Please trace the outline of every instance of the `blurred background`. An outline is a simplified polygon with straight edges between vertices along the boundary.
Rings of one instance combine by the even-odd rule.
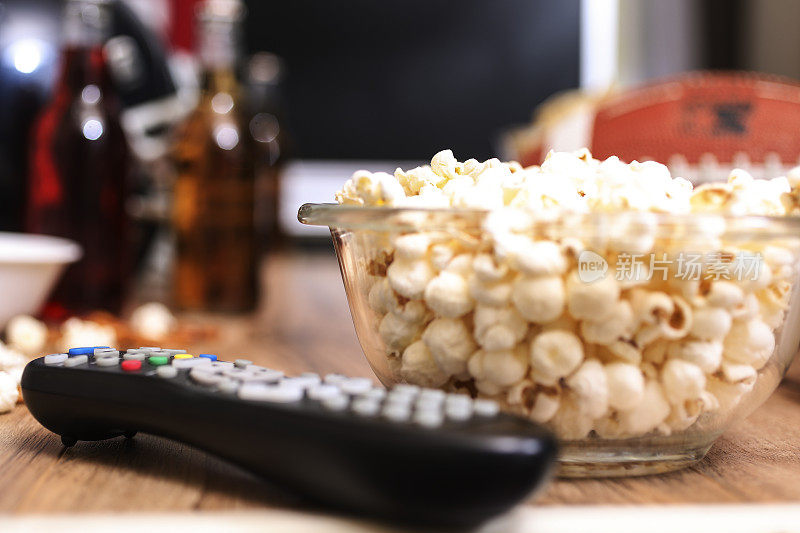
[[[746,70],[797,78],[800,74],[800,4],[791,0],[516,0],[482,1],[408,0],[401,2],[295,0],[291,2],[220,0],[0,0],[0,231],[48,234],[72,239],[83,247],[83,259],[70,266],[44,308],[43,317],[54,321],[100,308],[117,314],[131,302],[157,300],[175,309],[247,312],[258,307],[259,264],[282,250],[327,242],[326,232],[298,225],[295,216],[301,203],[328,201],[354,169],[389,170],[421,164],[442,148],[452,148],[458,158],[516,157],[548,147],[571,149],[586,142],[572,127],[543,141],[540,122],[555,109],[582,107],[605,95],[692,70]],[[776,171],[796,161],[773,161]]]

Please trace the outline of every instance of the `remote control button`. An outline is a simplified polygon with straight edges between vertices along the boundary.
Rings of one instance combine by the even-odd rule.
[[[355,413],[361,416],[375,416],[380,409],[380,402],[365,398],[356,398],[351,405],[351,410]]]
[[[287,386],[295,386],[299,387],[303,389],[307,389],[316,385],[320,384],[320,378],[317,376],[312,377],[310,376],[300,376],[294,377],[287,378],[283,380],[283,384]]]
[[[480,416],[487,417],[492,417],[498,414],[500,409],[499,405],[496,401],[485,399],[476,399],[473,403],[473,407],[474,413]]]
[[[214,373],[207,370],[203,367],[196,367],[191,369],[189,376],[193,379],[192,380],[202,385],[210,386],[215,385],[227,380],[228,378]]]
[[[337,385],[341,387],[342,391],[348,394],[355,395],[363,394],[373,388],[371,379],[365,378],[348,378]]]
[[[156,373],[159,377],[168,379],[176,377],[178,373],[177,369],[172,366],[160,366],[156,368]]]
[[[419,399],[432,400],[444,401],[446,394],[444,391],[437,389],[433,389],[425,388],[420,391],[419,395]]]
[[[151,356],[148,358],[148,362],[150,365],[157,366],[167,365],[169,362],[169,358],[166,356]]]
[[[88,363],[88,355],[78,355],[68,358],[64,363],[64,367],[73,367]]]
[[[409,420],[411,416],[411,409],[405,406],[397,404],[390,404],[385,406],[382,412],[383,417],[394,422],[405,422]]]
[[[60,353],[56,354],[49,354],[44,357],[44,363],[47,365],[55,365],[64,363],[68,358],[68,354],[64,353]]]
[[[318,373],[311,372],[302,372],[299,377],[301,377],[309,379],[315,379],[317,383],[320,383],[322,380]]]
[[[251,365],[244,369],[243,370],[244,374],[243,381],[256,381],[277,382],[284,378],[284,372],[254,365]]]
[[[217,361],[217,355],[211,354],[199,354],[199,356],[198,357],[210,359],[213,363],[213,361]]]
[[[387,397],[387,391],[383,388],[373,388],[368,391],[361,396],[369,398],[376,401],[380,401]]]
[[[309,388],[306,394],[311,399],[320,401],[328,399],[342,394],[340,390],[337,386],[326,384],[319,384]]]
[[[188,352],[187,351],[183,349],[164,349],[161,351],[169,353],[172,356],[180,354],[184,354]]]
[[[96,348],[104,349],[109,347],[83,347],[70,348],[67,353],[71,356],[76,355],[84,355],[93,354],[95,349]]]
[[[132,359],[130,360],[125,360],[121,363],[121,367],[124,371],[128,372],[132,372],[139,371],[142,365],[142,360],[136,360]]]
[[[236,359],[234,362],[235,367],[240,368],[245,368],[252,364],[252,361],[244,359]]]
[[[179,358],[180,353],[174,357],[172,362],[172,366],[178,369],[185,369],[192,368],[198,366],[204,366],[212,364],[209,359],[201,358],[187,358],[185,359]]]
[[[240,387],[239,383],[235,380],[227,378],[223,378],[225,380],[217,384],[218,391],[225,393],[236,393]]]
[[[386,397],[386,402],[396,404],[411,405],[414,401],[414,396],[408,393],[391,390]]]
[[[346,409],[349,402],[349,398],[343,394],[339,394],[328,398],[321,401],[324,408],[331,411],[342,411]]]
[[[95,356],[100,355],[110,355],[119,356],[119,351],[115,349],[105,348],[96,348],[93,352]]]
[[[95,364],[100,367],[108,367],[115,366],[119,365],[119,357],[95,357]]]
[[[324,382],[327,384],[336,385],[340,384],[348,379],[346,376],[339,374],[333,373],[329,373],[324,378]]]
[[[462,394],[451,393],[446,396],[445,401],[446,406],[455,405],[462,405],[467,406],[471,408],[472,400],[469,396]]]
[[[416,399],[415,406],[418,409],[431,409],[436,410],[441,409],[444,402],[444,398],[428,397],[423,397],[421,396]]]
[[[415,395],[420,392],[420,387],[416,385],[406,384],[399,384],[393,387],[393,391],[397,391],[399,393],[405,393]]]
[[[172,357],[175,359],[180,360],[187,359],[191,359],[195,357],[191,354],[185,353],[179,353],[181,354],[176,354]]]
[[[137,350],[146,352],[149,351],[161,350],[161,347],[141,347]]]
[[[427,410],[415,412],[413,419],[414,422],[419,425],[428,428],[435,428],[441,426],[443,422],[443,417],[439,411]]]
[[[165,350],[153,350],[145,353],[143,354],[149,357],[156,356],[171,357],[173,354]]]
[[[248,383],[241,386],[238,391],[238,397],[243,400],[262,401],[278,403],[290,403],[300,401],[303,396],[303,390],[296,387],[273,386],[261,384],[252,384]]]
[[[221,371],[232,369],[234,368],[234,364],[230,362],[224,361],[215,361],[211,363],[212,368]]]
[[[135,353],[126,353],[122,356],[124,360],[129,360],[144,361],[145,357],[144,353],[137,352]]]
[[[445,413],[448,419],[456,421],[464,421],[469,419],[472,415],[473,410],[471,403],[451,403],[445,405]]]

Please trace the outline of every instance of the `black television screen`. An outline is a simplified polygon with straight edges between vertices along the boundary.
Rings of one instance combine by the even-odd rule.
[[[484,158],[496,155],[498,133],[510,125],[528,122],[536,105],[555,92],[579,85],[579,0],[462,0],[348,1],[296,0],[288,2],[249,0],[246,33],[247,49],[277,52],[285,61],[284,89],[288,126],[295,144],[295,156],[312,159],[426,159],[441,148],[453,148],[458,156]]]

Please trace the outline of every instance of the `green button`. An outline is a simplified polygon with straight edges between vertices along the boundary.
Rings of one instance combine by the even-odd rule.
[[[148,360],[149,363],[154,366],[160,366],[168,364],[169,360],[169,358],[165,356],[151,356]]]

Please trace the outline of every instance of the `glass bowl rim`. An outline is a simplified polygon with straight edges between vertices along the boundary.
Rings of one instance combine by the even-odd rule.
[[[301,224],[316,226],[327,226],[332,229],[386,231],[431,231],[448,229],[455,220],[478,223],[494,211],[487,209],[455,208],[422,208],[345,205],[333,203],[305,203],[298,210],[297,218]],[[616,222],[623,222],[629,226],[636,223],[636,216],[645,217],[659,228],[701,228],[704,221],[712,223],[724,220],[726,224],[722,234],[727,235],[780,238],[785,237],[800,237],[800,216],[738,215],[707,213],[678,214],[630,210],[620,210],[612,212],[596,212],[584,213],[564,211],[555,213],[553,218],[544,218],[534,223],[543,227],[555,222],[567,220],[598,227],[605,227]],[[439,215],[437,220],[426,220],[424,227],[414,224],[414,215]]]

